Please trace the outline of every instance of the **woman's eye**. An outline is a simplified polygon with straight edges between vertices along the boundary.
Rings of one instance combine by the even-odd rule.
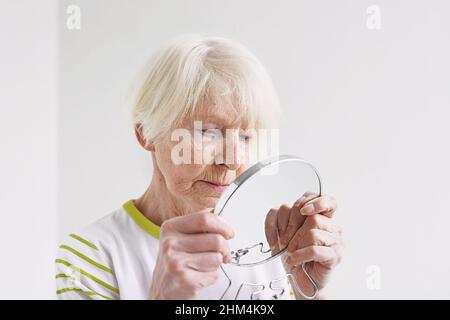
[[[241,134],[240,139],[246,142],[250,141],[252,137],[248,135],[242,135]]]
[[[218,133],[216,129],[205,129],[201,131],[203,132],[202,133],[203,137],[210,139],[215,139],[218,135]]]

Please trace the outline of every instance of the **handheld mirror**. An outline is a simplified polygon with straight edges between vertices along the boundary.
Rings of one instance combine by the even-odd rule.
[[[223,265],[222,269],[230,282],[226,290],[230,289],[233,279],[229,274],[239,272],[244,268],[249,268],[266,264],[280,257],[287,250],[287,244],[281,244],[279,240],[282,235],[278,232],[279,226],[274,229],[268,225],[268,214],[272,208],[278,209],[284,204],[290,207],[305,193],[313,193],[320,197],[322,190],[322,183],[317,169],[305,160],[294,156],[284,155],[266,159],[253,165],[238,177],[222,194],[213,212],[220,215],[231,225],[235,232],[235,237],[228,241],[233,259],[227,266]],[[317,287],[303,265],[303,269],[317,292]],[[246,283],[242,282],[238,287],[239,292]],[[312,297],[299,292],[307,298]],[[274,241],[274,233],[278,240]],[[285,275],[290,275],[288,270]],[[297,210],[296,214],[301,214]]]

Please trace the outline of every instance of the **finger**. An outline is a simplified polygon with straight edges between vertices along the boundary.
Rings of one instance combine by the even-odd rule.
[[[288,254],[286,261],[289,265],[298,265],[307,262],[313,261],[319,263],[324,266],[330,268],[334,267],[338,263],[338,259],[336,251],[332,247],[320,246],[310,246],[305,248],[300,249]]]
[[[292,207],[290,212],[288,225],[285,233],[280,236],[282,244],[288,244],[294,236],[297,231],[303,224],[306,218],[304,215],[300,214],[300,208],[307,202],[320,196],[316,193],[312,192],[306,192],[297,200],[296,200]]]
[[[231,253],[228,242],[223,236],[219,234],[209,233],[203,234],[184,234],[180,235],[176,242],[175,249],[179,251],[191,253],[213,252],[220,253],[223,257],[224,262],[228,262],[231,258]]]
[[[197,271],[204,272],[210,272],[215,271],[219,268],[223,261],[223,257],[220,253],[208,252],[201,253],[185,254],[186,264],[187,267]]]
[[[337,235],[324,230],[316,229],[310,229],[303,232],[299,233],[293,238],[289,244],[288,248],[288,252],[293,252],[300,249],[310,246],[332,246],[340,244],[340,237]]]
[[[307,217],[304,223],[296,232],[294,236],[289,243],[288,248],[289,251],[293,251],[298,249],[301,243],[305,243],[313,241],[312,237],[315,236],[329,236],[317,231],[310,231],[313,230],[319,230],[327,232],[332,234],[336,240],[341,241],[341,227],[332,219],[322,215],[318,214]],[[322,239],[316,240],[318,241]],[[309,243],[310,245],[313,243]]]
[[[331,218],[333,215],[337,207],[337,203],[333,196],[324,195],[317,198],[311,200],[303,205],[300,210],[301,214],[308,216],[311,215],[320,213]]]
[[[278,233],[280,237],[280,245],[283,249],[286,246],[287,242],[282,240],[286,239],[285,233],[288,225],[290,213],[290,207],[285,204],[284,204],[279,207],[277,214],[277,217]]]
[[[218,233],[223,235],[226,239],[230,239],[234,236],[234,232],[230,225],[222,218],[212,213],[195,213],[185,216],[181,216],[170,219],[164,222],[161,226],[161,232],[164,233],[171,230],[186,234],[205,233]]]
[[[299,207],[293,206],[290,213],[288,225],[284,234],[281,238],[281,242],[284,243],[289,244],[289,243],[292,239],[297,231],[304,223],[307,217],[300,214],[300,210]]]
[[[336,221],[331,218],[328,217],[321,214],[315,214],[311,216],[307,216],[307,217],[304,223],[301,228],[304,228],[305,230],[310,229],[319,229],[338,234],[342,234],[342,226],[338,225]]]
[[[271,208],[266,216],[265,223],[265,233],[267,241],[273,253],[274,252],[279,250],[279,245],[278,247],[279,240],[277,221],[277,209],[273,208],[272,209]]]
[[[295,201],[294,206],[295,207],[301,208],[305,203],[311,200],[320,196],[318,193],[310,192],[305,192],[299,199]]]
[[[210,286],[216,282],[219,277],[219,271],[201,272],[193,270],[187,274],[190,276],[190,281],[192,281],[198,289],[204,288]]]
[[[219,276],[219,271],[202,272],[187,268],[183,273],[181,278],[182,286],[188,288],[201,289],[207,287],[215,283]]]
[[[338,265],[341,261],[343,255],[344,247],[345,247],[342,241],[341,242],[339,245],[336,245],[331,247],[335,250],[337,258],[337,263]]]

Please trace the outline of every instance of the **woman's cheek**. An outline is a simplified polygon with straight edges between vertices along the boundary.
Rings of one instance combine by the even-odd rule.
[[[185,189],[191,186],[195,181],[198,175],[197,173],[199,165],[187,164],[182,164],[178,165],[175,165],[172,169],[170,173],[170,180],[172,181],[172,185],[178,186],[178,189]]]

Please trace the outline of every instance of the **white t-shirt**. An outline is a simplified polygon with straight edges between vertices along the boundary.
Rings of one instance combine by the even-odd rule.
[[[160,228],[144,216],[134,205],[134,201],[130,200],[117,210],[82,229],[65,237],[58,249],[55,262],[56,268],[56,293],[58,299],[148,299],[148,294],[159,249]],[[266,264],[251,268],[223,265],[226,274],[222,271],[218,281],[212,285],[200,291],[198,299],[220,299],[223,294],[223,299],[271,299],[276,295],[278,299],[293,299],[294,295],[287,279],[283,278],[270,286],[271,280],[279,279],[284,273],[280,260],[276,259]],[[231,286],[227,289],[230,282],[227,278],[231,278]]]

